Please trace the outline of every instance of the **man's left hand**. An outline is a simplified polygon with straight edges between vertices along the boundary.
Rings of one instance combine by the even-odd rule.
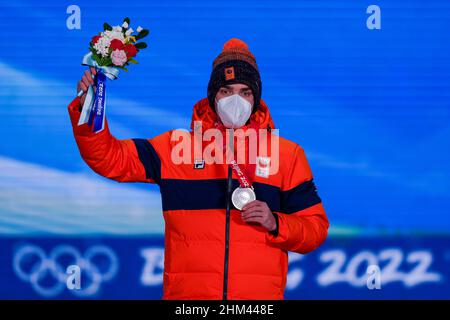
[[[269,231],[272,231],[276,229],[276,221],[274,216],[272,212],[268,206],[266,202],[261,201],[257,200],[254,200],[243,207],[241,212],[243,220],[248,223],[257,223],[261,225]]]

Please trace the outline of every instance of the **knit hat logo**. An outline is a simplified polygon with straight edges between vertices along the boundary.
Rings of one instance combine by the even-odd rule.
[[[235,79],[234,67],[232,66],[225,69],[225,78],[226,80],[230,80]]]

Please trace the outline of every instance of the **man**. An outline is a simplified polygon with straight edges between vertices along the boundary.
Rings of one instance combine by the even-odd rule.
[[[111,135],[107,123],[104,130],[96,134],[86,125],[77,126],[84,97],[74,99],[69,106],[74,135],[83,159],[94,171],[103,176],[121,182],[142,182],[157,183],[160,187],[165,225],[164,299],[283,299],[288,267],[288,251],[305,254],[318,248],[326,239],[329,223],[314,184],[311,171],[302,148],[295,143],[280,137],[278,153],[257,159],[266,160],[252,167],[250,163],[242,168],[251,185],[245,193],[235,198],[234,191],[241,191],[242,179],[237,167],[226,163],[207,163],[189,154],[190,163],[174,163],[173,152],[177,142],[172,139],[174,131],[170,131],[150,139],[138,139],[118,140]],[[232,39],[225,43],[223,50],[214,61],[206,97],[195,104],[192,119],[191,130],[199,120],[203,129],[214,128],[221,130],[258,128],[270,136],[274,126],[268,107],[261,98],[261,81],[255,58],[245,43],[237,39]],[[91,75],[87,71],[76,88],[85,90],[93,83]],[[277,170],[267,171],[264,165],[276,157],[280,160]],[[246,203],[255,194],[256,200]],[[238,204],[240,198],[244,203]]]

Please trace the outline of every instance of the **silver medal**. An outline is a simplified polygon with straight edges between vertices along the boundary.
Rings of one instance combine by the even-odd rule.
[[[238,187],[233,191],[232,196],[232,202],[235,207],[240,210],[248,203],[257,199],[254,190],[251,188],[246,188]]]

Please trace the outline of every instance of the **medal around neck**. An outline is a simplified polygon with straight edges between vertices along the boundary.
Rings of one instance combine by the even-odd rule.
[[[253,188],[249,187],[244,188],[242,187],[238,187],[233,191],[232,196],[232,201],[233,205],[239,210],[243,210],[242,209],[246,204],[255,200],[256,200],[256,196],[254,191]]]

